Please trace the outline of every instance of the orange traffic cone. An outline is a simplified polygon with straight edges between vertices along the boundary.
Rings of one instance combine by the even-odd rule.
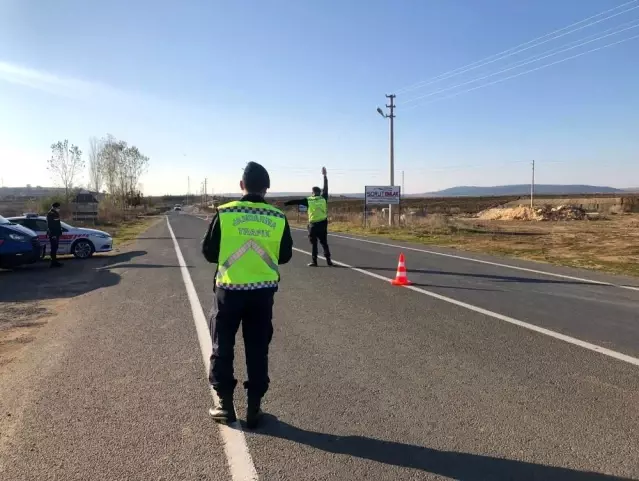
[[[413,283],[407,279],[407,273],[405,265],[405,258],[403,253],[400,253],[397,271],[396,278],[391,281],[392,285],[401,286],[411,285]]]

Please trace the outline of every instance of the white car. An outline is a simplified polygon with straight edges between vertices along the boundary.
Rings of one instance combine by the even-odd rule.
[[[62,221],[61,225],[63,233],[59,240],[58,255],[73,254],[76,258],[85,259],[90,257],[97,252],[110,252],[113,248],[113,240],[110,234],[99,230],[84,228],[74,227]],[[50,249],[50,243],[47,234],[47,221],[45,216],[39,216],[36,214],[26,214],[22,216],[7,218],[12,222],[23,226],[35,231],[43,248],[43,257]]]

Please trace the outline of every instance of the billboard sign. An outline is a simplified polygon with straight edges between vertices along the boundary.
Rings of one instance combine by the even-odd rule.
[[[366,205],[396,205],[400,204],[400,186],[365,186],[365,201]]]

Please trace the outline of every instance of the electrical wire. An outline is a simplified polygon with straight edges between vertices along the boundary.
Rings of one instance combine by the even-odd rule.
[[[449,95],[441,97],[425,102],[412,105],[401,110],[404,111],[412,110],[412,109],[439,101],[456,97],[463,94],[483,88],[515,78],[556,65],[575,58],[626,42],[634,39],[639,38],[639,34],[631,37],[608,44],[570,56],[560,60],[531,69],[484,84]]]
[[[633,7],[587,24],[564,33],[564,31],[585,22],[637,2],[639,0],[632,0],[618,6],[599,13],[577,22],[506,50],[444,73],[430,79],[421,81],[407,87],[397,89],[395,93],[403,93],[421,88],[459,75],[503,59],[541,45],[574,32],[594,25],[639,8],[639,4]],[[553,36],[547,39],[544,38]]]
[[[401,102],[399,106],[415,102],[422,99],[430,97],[448,91],[453,90],[459,87],[477,82],[515,69],[574,49],[623,32],[635,28],[639,27],[639,22],[635,20],[626,23],[636,22],[634,25],[603,35],[587,41],[578,41],[579,43],[570,47],[562,48],[575,42],[574,41],[561,47],[557,47],[562,49],[553,53],[543,54],[537,55],[516,63],[509,67],[490,74],[467,81],[450,87],[445,88]]]

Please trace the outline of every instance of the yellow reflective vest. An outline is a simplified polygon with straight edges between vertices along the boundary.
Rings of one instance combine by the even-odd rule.
[[[325,198],[321,196],[312,196],[307,198],[308,206],[308,215],[309,223],[314,223],[322,221],[327,219],[327,202]]]
[[[218,287],[229,290],[250,290],[273,287],[277,287],[279,280],[278,262],[280,245],[286,225],[285,215],[282,211],[268,204],[242,201],[235,201],[219,206],[218,217],[220,225],[220,247],[216,283]]]

